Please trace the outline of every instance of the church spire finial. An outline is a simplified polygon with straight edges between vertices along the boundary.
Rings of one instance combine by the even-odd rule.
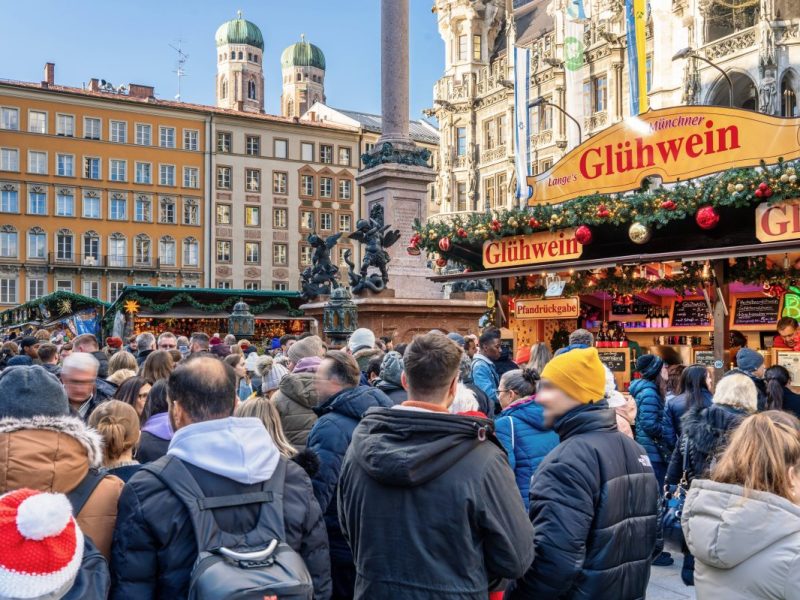
[[[240,9],[238,10],[237,11],[237,17],[238,19],[242,19],[242,10]]]
[[[303,33],[301,33],[301,42],[304,42],[305,40],[305,34]]]

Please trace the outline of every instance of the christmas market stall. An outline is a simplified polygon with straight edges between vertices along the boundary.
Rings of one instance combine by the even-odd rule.
[[[4,337],[12,334],[25,335],[39,329],[45,329],[51,331],[54,337],[59,336],[68,339],[84,333],[99,334],[102,317],[109,305],[97,299],[64,291],[57,291],[0,313],[0,332]]]
[[[243,301],[255,319],[254,334],[250,337],[251,341],[260,341],[282,336],[288,333],[298,334],[311,329],[314,324],[298,307],[302,303],[299,292],[250,290],[129,286],[125,288],[115,302],[109,307],[104,320],[104,328],[110,334],[127,336],[147,331],[157,334],[168,330],[178,335],[191,336],[192,332],[219,333],[223,335],[229,332],[229,319],[238,302]]]
[[[620,121],[572,150],[548,172],[527,179],[533,193],[523,208],[455,216],[418,224],[408,252],[426,252],[442,273],[432,279],[443,282],[487,278],[501,301],[492,312],[496,323],[513,330],[517,347],[543,340],[554,347],[564,346],[569,331],[580,326],[594,331],[601,356],[624,388],[634,375],[631,368],[638,352],[657,352],[670,362],[705,364],[717,378],[734,365],[736,350],[744,344],[763,353],[767,364],[782,364],[791,370],[796,385],[800,385],[800,335],[775,347],[777,321],[782,317],[800,317],[800,119],[783,119],[737,109],[692,106],[649,111],[632,123]]]

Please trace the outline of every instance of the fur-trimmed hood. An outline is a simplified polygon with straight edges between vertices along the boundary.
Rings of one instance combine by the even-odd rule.
[[[364,372],[373,358],[380,357],[383,353],[379,348],[366,348],[353,353],[353,357],[358,364],[361,371]]]

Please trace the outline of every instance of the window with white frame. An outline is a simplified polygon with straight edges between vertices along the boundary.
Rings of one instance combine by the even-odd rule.
[[[134,243],[134,259],[135,263],[149,265],[151,261],[151,241],[149,237],[143,234],[135,236]]]
[[[199,169],[195,167],[184,167],[183,173],[184,177],[183,186],[187,188],[199,188]]]
[[[60,176],[70,177],[74,176],[74,156],[70,154],[59,154],[56,155],[57,175]]]
[[[75,216],[75,205],[74,192],[69,189],[61,189],[56,191],[56,202],[55,215],[63,217],[71,217]]]
[[[17,304],[17,278],[0,278],[0,303],[11,304]]]
[[[95,231],[85,232],[83,236],[83,265],[99,265],[101,253],[100,248],[101,244],[100,237]]]
[[[333,145],[321,144],[320,147],[320,162],[330,164],[333,162]]]
[[[300,214],[300,227],[303,229],[314,230],[314,215],[313,211],[302,210]]]
[[[148,124],[137,123],[135,126],[135,143],[138,145],[144,145],[149,146],[152,142],[152,126]]]
[[[288,288],[288,284],[285,282],[279,282],[275,281],[274,283],[273,281],[273,290],[278,291],[286,291]]]
[[[98,192],[91,191],[89,192],[84,192],[82,203],[82,214],[84,218],[88,218],[97,219],[101,218],[101,200]]]
[[[314,196],[314,176],[308,175],[301,175],[301,194],[305,196]]]
[[[56,237],[56,259],[63,261],[70,261],[74,260],[74,237],[71,231],[63,229],[57,232]]]
[[[100,158],[94,157],[84,157],[84,172],[83,174],[84,178],[95,180],[100,180],[100,169],[101,163]]]
[[[218,166],[216,176],[217,188],[222,189],[231,189],[231,167],[226,167]]]
[[[42,151],[28,151],[28,172],[34,174],[47,174],[47,153]]]
[[[343,179],[339,181],[339,200],[350,200],[352,192],[352,180]]]
[[[301,160],[307,162],[314,162],[314,143],[301,142]]]
[[[38,227],[35,227],[28,231],[27,238],[27,255],[29,259],[45,259],[47,256],[47,249],[46,234],[42,228]]]
[[[127,220],[127,201],[125,196],[121,194],[112,194],[110,199],[109,220]]]
[[[230,153],[232,150],[232,134],[229,132],[217,132],[217,142],[216,146],[217,152],[224,153]]]
[[[231,224],[231,205],[225,204],[218,204],[216,207],[216,225],[227,225]]]
[[[126,285],[126,282],[112,281],[109,284],[109,301],[112,302],[116,301],[121,295]]]
[[[170,266],[176,266],[176,244],[174,239],[169,236],[163,236],[159,242],[159,260],[160,264]]]
[[[136,197],[135,201],[134,220],[140,222],[152,222],[152,199],[148,196],[144,195],[140,195]]]
[[[127,122],[122,121],[110,120],[110,141],[117,143],[127,143]]]
[[[248,135],[246,138],[246,147],[245,147],[247,155],[256,156],[260,155],[260,136]]]
[[[73,281],[70,279],[57,279],[56,282],[56,291],[72,292],[73,288]]]
[[[225,280],[217,280],[216,285],[217,289],[231,289],[233,284],[229,281]]]
[[[231,241],[227,240],[217,240],[216,245],[216,258],[217,262],[230,262],[231,258]]]
[[[174,198],[161,198],[160,203],[159,222],[163,224],[176,224],[176,203]]]
[[[38,186],[34,186],[28,188],[28,209],[27,213],[33,215],[47,215],[47,203],[46,188]]]
[[[9,171],[19,171],[19,150],[10,148],[2,148],[0,151],[0,170]]]
[[[6,224],[5,226],[0,227],[0,257],[7,258],[16,258],[18,255],[18,234],[15,228]]]
[[[197,151],[199,147],[199,131],[188,129],[183,130],[183,138],[184,150]]]
[[[279,158],[284,159],[288,158],[288,140],[282,139],[274,139],[274,158]]]
[[[260,207],[256,206],[245,206],[245,225],[247,226],[256,227],[260,226]]]
[[[287,194],[288,178],[288,174],[285,172],[281,172],[273,171],[273,193],[283,195]]]
[[[75,120],[73,115],[60,114],[56,113],[56,134],[59,136],[73,137],[75,127],[74,122]]]
[[[0,212],[5,213],[19,213],[19,201],[18,190],[10,185],[7,186],[2,186],[5,188],[0,191]]]
[[[199,242],[193,237],[185,239],[183,243],[183,264],[186,266],[195,267],[199,266]]]
[[[175,148],[175,128],[171,127],[161,126],[159,129],[159,143],[160,147],[167,148]]]
[[[246,191],[251,192],[260,192],[260,177],[261,173],[260,170],[254,169],[245,169]]]
[[[109,236],[108,247],[108,264],[112,267],[122,267],[127,266],[127,242],[125,237],[119,233],[114,233]]]
[[[283,208],[273,208],[273,228],[278,229],[286,229],[288,221],[288,213],[287,209]]]
[[[347,214],[340,214],[339,217],[339,232],[347,232],[351,231],[351,215]]]
[[[42,111],[29,111],[28,118],[28,131],[34,133],[47,134],[47,113]]]
[[[100,118],[84,117],[84,138],[86,139],[101,140],[102,123]]]
[[[246,290],[255,291],[260,290],[260,283],[256,281],[246,281],[245,284],[245,288]]]
[[[321,212],[320,215],[320,230],[332,230],[332,214],[328,212]]]
[[[301,245],[300,250],[300,266],[303,267],[308,266],[312,264],[312,247],[305,245]]]
[[[32,301],[46,295],[46,280],[38,278],[28,278],[27,282],[28,284],[28,301]]]
[[[11,130],[19,130],[19,109],[8,107],[0,107],[0,129]]]
[[[127,160],[111,159],[109,162],[109,179],[112,181],[118,181],[123,182],[127,180]]]
[[[350,166],[351,162],[351,149],[347,147],[340,147],[338,151],[339,155],[339,165],[346,166]]]
[[[147,162],[135,162],[135,183],[142,184],[152,184],[152,168],[151,163]]]
[[[260,264],[260,242],[245,242],[245,262],[251,264]]]
[[[320,177],[320,197],[327,198],[332,198],[333,179],[329,177]]]
[[[286,244],[274,243],[273,246],[273,264],[279,266],[284,266],[288,264],[288,247]]]
[[[185,199],[183,209],[183,225],[200,225],[199,206],[197,201],[192,199]]]
[[[175,186],[175,165],[170,165],[160,164],[159,167],[159,181],[160,185],[171,186]]]
[[[92,298],[99,299],[100,295],[100,282],[95,280],[83,280],[82,285],[82,294],[87,297]]]

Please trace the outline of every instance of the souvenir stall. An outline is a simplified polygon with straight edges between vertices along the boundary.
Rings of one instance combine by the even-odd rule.
[[[101,322],[108,304],[97,299],[64,291],[57,291],[0,313],[0,333],[4,337],[12,335],[23,336],[40,329],[45,329],[51,332],[53,337],[62,340],[68,340],[84,333],[99,334]]]

